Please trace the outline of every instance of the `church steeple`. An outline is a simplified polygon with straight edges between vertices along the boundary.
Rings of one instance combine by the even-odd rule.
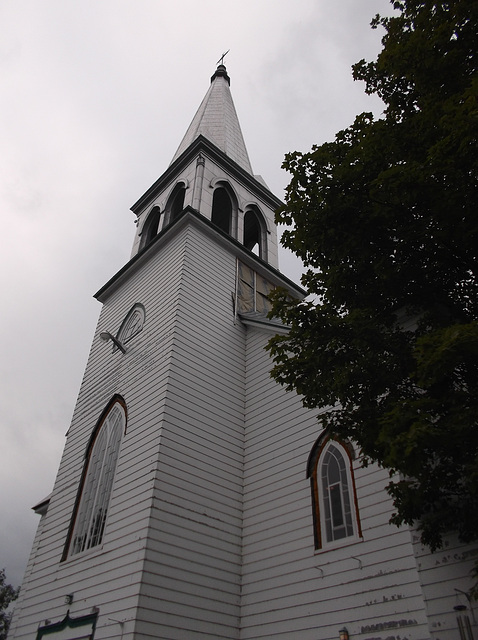
[[[281,203],[269,190],[260,176],[254,176],[230,90],[230,80],[225,66],[221,61],[211,79],[210,86],[167,170],[143,195],[131,208],[138,218],[137,230],[132,256],[149,246],[159,234],[175,221],[188,208],[212,223],[213,227],[243,245],[246,249],[274,267],[278,268],[277,237],[274,212]]]
[[[210,86],[183,139],[173,158],[172,163],[181,155],[198,136],[202,135],[214,144],[230,158],[253,176],[253,173],[230,90],[230,80],[226,68],[223,64],[219,64],[216,71],[212,77]]]

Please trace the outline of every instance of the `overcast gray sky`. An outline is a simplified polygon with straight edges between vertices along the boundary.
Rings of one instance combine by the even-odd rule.
[[[375,13],[390,14],[389,0],[93,0],[4,0],[0,4],[0,212],[1,219],[0,282],[2,309],[0,316],[0,431],[2,448],[0,471],[0,568],[6,567],[8,580],[17,586],[21,581],[38,519],[30,507],[48,494],[52,488],[100,308],[92,296],[129,258],[135,229],[130,207],[167,168],[207,88],[221,53],[230,49],[225,61],[231,80],[231,89],[254,171],[262,175],[274,193],[281,198],[289,176],[280,168],[285,153],[294,150],[308,151],[312,145],[330,140],[362,111],[382,112],[378,99],[365,96],[363,83],[353,83],[350,66],[361,58],[373,59],[379,51],[382,33],[368,27]],[[298,282],[301,264],[282,251],[281,270]]]

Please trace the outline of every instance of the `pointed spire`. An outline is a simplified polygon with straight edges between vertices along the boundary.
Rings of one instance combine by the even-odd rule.
[[[253,176],[253,173],[230,91],[230,80],[226,68],[223,64],[219,64],[211,80],[211,84],[179,147],[174,156],[172,162],[176,160],[198,136],[202,135],[214,144],[239,165]]]

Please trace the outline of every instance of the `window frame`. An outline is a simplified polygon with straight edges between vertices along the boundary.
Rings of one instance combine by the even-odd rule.
[[[271,303],[268,298],[274,287],[274,285],[251,267],[238,259],[236,261],[236,279],[235,302],[235,313],[258,313],[263,315],[267,315],[271,309]]]
[[[140,303],[135,303],[125,317],[117,333],[116,339],[123,344],[126,344],[140,333],[142,332],[146,318],[145,306]],[[134,316],[138,317],[138,321],[134,329],[131,330],[130,325]],[[112,348],[115,352],[118,348],[115,344]]]
[[[124,399],[116,394],[108,404],[102,413],[90,437],[85,453],[82,473],[71,520],[61,561],[83,557],[85,553],[96,550],[102,546],[110,504],[113,493],[117,468],[121,450],[122,440],[127,428],[127,408]],[[111,438],[116,434],[105,433],[105,429],[113,431],[118,426],[109,423],[108,419],[117,407],[121,410],[117,443],[113,452],[113,461],[107,459],[108,452],[111,459]],[[101,508],[105,509],[99,532],[97,519],[100,512],[94,513],[98,503],[98,496],[100,489],[107,490],[107,495],[100,500]],[[79,550],[74,551],[75,537],[80,533],[86,536],[83,548]],[[96,450],[101,444],[105,436],[106,440],[103,452]],[[102,454],[102,460],[98,463],[93,457],[98,453]],[[85,504],[84,500],[92,500],[92,506]],[[94,536],[98,538],[96,542],[89,544]],[[83,517],[85,521],[84,526],[79,520]],[[96,480],[97,484],[93,486]]]
[[[316,442],[309,457],[307,468],[307,476],[310,480],[311,486],[315,550],[320,551],[341,547],[363,539],[358,506],[354,472],[353,470],[354,450],[350,443],[326,436],[322,436]],[[339,453],[344,463],[344,470],[346,478],[346,488],[348,500],[350,507],[350,524],[353,533],[340,537],[328,539],[327,525],[325,515],[327,511],[326,497],[324,493],[323,482],[323,464],[332,447]],[[344,516],[343,497],[344,490],[341,482],[340,495],[342,510],[342,516]]]

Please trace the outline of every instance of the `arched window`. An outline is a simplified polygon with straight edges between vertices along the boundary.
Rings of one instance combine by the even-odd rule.
[[[352,459],[349,447],[338,441],[329,439],[324,441],[319,440],[310,454],[308,466],[308,475],[311,481],[314,523],[314,535],[316,548],[337,545],[348,539],[361,536],[360,524],[358,513],[352,464]]]
[[[243,243],[246,248],[265,260],[266,258],[266,231],[265,224],[261,215],[255,208],[250,208],[246,210],[244,217],[244,230]]]
[[[103,413],[91,437],[87,448],[84,467],[72,521],[65,551],[64,558],[73,556],[101,544],[105,526],[122,436],[126,426],[126,409],[124,401],[119,396],[115,396]]]
[[[227,191],[224,187],[219,187],[215,189],[213,196],[211,222],[227,234],[231,234],[233,208],[231,199]]]
[[[142,331],[146,316],[144,307],[142,304],[136,303],[130,310],[121,325],[117,335],[117,338],[120,343],[125,344],[135,336]],[[116,345],[113,349],[117,349]]]
[[[161,212],[159,206],[155,206],[151,211],[148,216],[143,227],[140,248],[141,249],[148,245],[154,238],[158,234],[161,215]]]

